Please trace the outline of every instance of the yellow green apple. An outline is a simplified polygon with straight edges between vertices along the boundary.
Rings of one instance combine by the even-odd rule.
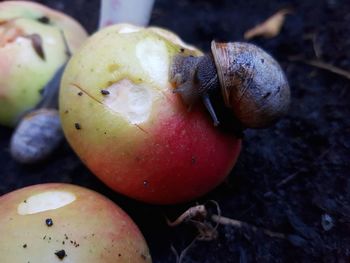
[[[147,245],[140,231],[127,214],[110,200],[95,192],[84,188],[68,184],[40,184],[20,189],[4,195],[0,197],[0,254],[2,263],[27,262],[66,262],[83,263],[92,262],[97,263],[152,262]]]
[[[40,99],[40,92],[48,81],[52,78],[57,69],[67,60],[65,40],[69,47],[70,51],[74,52],[82,43],[87,38],[87,34],[80,24],[68,16],[60,12],[55,11],[39,4],[25,1],[5,1],[0,3],[0,124],[8,126],[13,126],[21,114],[36,105]]]
[[[123,24],[108,27],[94,34],[70,60],[62,78],[59,101],[59,106],[62,125],[65,135],[73,149],[92,172],[111,188],[130,197],[150,203],[165,204],[184,202],[198,197],[208,192],[221,183],[231,170],[235,163],[240,150],[240,139],[213,126],[211,119],[201,104],[194,105],[190,111],[178,95],[173,92],[174,88],[169,79],[169,69],[176,54],[180,53],[186,56],[201,56],[202,52],[184,43],[175,34],[160,28],[144,28]]]

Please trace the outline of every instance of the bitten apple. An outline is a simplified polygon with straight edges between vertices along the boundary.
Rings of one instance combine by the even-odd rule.
[[[27,262],[65,262],[84,263],[91,262],[98,263],[135,262],[152,262],[147,245],[140,231],[127,214],[111,201],[96,192],[77,186],[66,184],[41,184],[20,189],[0,197],[0,254],[2,263]]]
[[[64,14],[35,3],[20,1],[5,1],[0,3],[0,124],[9,126],[13,126],[20,115],[27,110],[35,106],[41,97],[40,92],[48,81],[52,78],[57,69],[67,60],[67,52],[65,42],[66,41],[69,47],[70,51],[74,52],[87,37],[87,34],[80,24],[71,18]]]
[[[61,82],[60,97],[60,113],[63,129],[67,139],[80,158],[91,170],[96,175],[111,188],[130,197],[150,203],[167,204],[187,201],[203,195],[221,183],[231,170],[235,163],[240,150],[240,140],[233,135],[214,127],[210,117],[199,102],[190,111],[178,95],[173,93],[174,88],[169,81],[169,69],[175,55],[181,53],[186,56],[198,56],[202,54],[199,50],[185,44],[173,33],[159,28],[142,28],[124,24],[120,24],[106,28],[94,34],[72,58],[68,64]]]

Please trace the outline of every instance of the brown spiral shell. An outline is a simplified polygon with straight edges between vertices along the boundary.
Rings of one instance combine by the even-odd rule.
[[[243,125],[249,128],[260,128],[265,127],[273,123],[288,110],[290,98],[290,89],[286,78],[279,64],[268,54],[260,48],[252,44],[236,42],[226,43],[218,43],[212,40],[211,48],[219,79],[223,98],[226,106],[232,109],[235,116]]]

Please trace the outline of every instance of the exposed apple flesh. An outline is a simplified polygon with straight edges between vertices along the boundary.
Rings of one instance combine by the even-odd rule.
[[[65,184],[41,184],[20,189],[0,197],[0,246],[1,262],[5,263],[20,262],[65,262],[84,263],[88,262],[103,263],[128,262],[152,262],[145,240],[137,227],[125,212],[112,202],[103,196],[93,191],[77,186]]]
[[[141,28],[123,24],[105,28],[91,37],[86,43],[72,58],[67,66],[62,80],[60,94],[60,111],[62,126],[67,139],[80,158],[91,170],[96,175],[111,188],[130,197],[150,203],[167,204],[187,201],[203,195],[221,183],[231,170],[234,165],[240,150],[240,141],[232,134],[228,134],[214,127],[210,118],[200,103],[189,110],[178,95],[173,93],[174,88],[169,81],[169,68],[175,55],[181,52],[185,55],[200,56],[201,52],[185,44],[174,34],[166,30],[155,28]]]
[[[13,126],[21,114],[29,109],[33,108],[38,102],[41,96],[40,91],[52,77],[56,71],[68,58],[66,53],[65,38],[70,49],[73,53],[87,37],[87,33],[76,21],[64,14],[35,3],[19,1],[5,1],[0,3],[0,124],[9,126]]]
[[[18,214],[23,215],[35,214],[36,213],[43,212],[60,208],[71,203],[76,200],[76,196],[72,193],[64,191],[47,191],[37,194],[33,195],[27,198],[23,202],[18,205],[17,210]]]

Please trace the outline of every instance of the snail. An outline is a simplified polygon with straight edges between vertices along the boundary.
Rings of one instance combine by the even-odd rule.
[[[170,80],[175,86],[174,92],[180,94],[185,104],[192,106],[200,97],[212,118],[215,126],[219,125],[221,121],[218,118],[211,100],[216,94],[220,94],[224,106],[232,111],[234,117],[243,128],[264,128],[276,122],[281,116],[285,114],[288,108],[290,100],[290,91],[288,83],[284,73],[277,61],[263,50],[253,44],[238,42],[220,43],[213,41],[211,43],[211,53],[198,57],[185,56],[180,54],[175,57],[170,69]]]
[[[13,158],[20,163],[25,164],[35,163],[46,159],[58,146],[63,139],[63,134],[59,118],[58,109],[58,87],[65,65],[65,64],[58,69],[49,83],[44,87],[42,99],[34,109],[29,111],[22,116],[11,138],[10,147],[10,152]]]

